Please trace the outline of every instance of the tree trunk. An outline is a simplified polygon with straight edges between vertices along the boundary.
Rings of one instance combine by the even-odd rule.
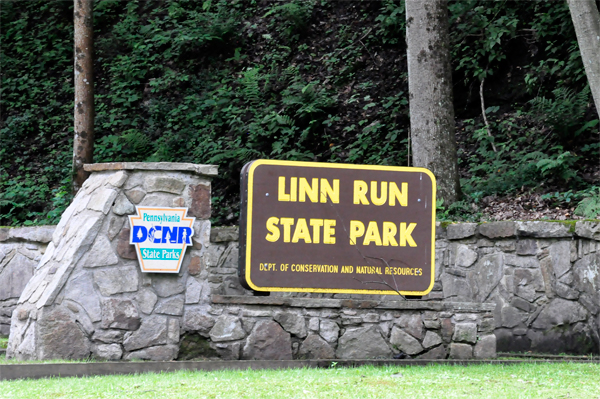
[[[597,111],[600,116],[600,14],[594,0],[568,0],[568,3],[576,34],[579,47],[585,70]]]
[[[93,14],[92,6],[93,0],[74,0],[74,70],[75,92],[74,125],[73,170],[73,191],[75,195],[89,175],[83,168],[84,163],[93,163],[94,127],[94,95],[93,72]]]
[[[460,187],[458,171],[454,118],[451,68],[450,61],[447,0],[406,0],[406,28],[411,136],[414,166],[430,169],[437,178],[437,198],[443,198],[445,204],[451,204],[460,198]]]

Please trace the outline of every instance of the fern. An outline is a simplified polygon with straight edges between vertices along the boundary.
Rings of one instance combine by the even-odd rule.
[[[547,122],[559,136],[562,140],[572,137],[574,130],[576,135],[582,133],[581,129],[577,128],[581,126],[586,111],[588,107],[590,91],[588,87],[578,93],[571,89],[563,87],[553,90],[554,99],[550,99],[543,97],[537,97],[530,101],[533,112],[541,119]]]

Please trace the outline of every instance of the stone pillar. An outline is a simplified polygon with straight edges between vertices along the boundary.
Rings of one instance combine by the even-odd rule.
[[[209,289],[203,281],[190,276],[189,265],[199,263],[209,241],[210,229],[210,179],[217,174],[217,166],[173,163],[111,163],[86,165],[85,170],[92,173],[63,215],[44,254],[20,297],[12,316],[7,357],[21,359],[82,359],[91,356],[111,360],[136,358],[160,360],[176,359],[179,348],[179,334],[184,305],[190,292],[197,293],[199,303],[203,290],[206,297]],[[135,212],[135,206],[187,207],[189,216],[195,217],[193,247],[188,248],[179,274],[142,274],[133,247],[129,242],[129,222],[127,216]]]

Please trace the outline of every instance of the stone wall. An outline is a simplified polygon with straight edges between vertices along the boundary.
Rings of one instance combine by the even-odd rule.
[[[52,235],[52,239],[20,297],[16,308],[12,314],[7,356],[22,359],[85,358],[92,354],[102,358],[118,358],[145,347],[144,342],[161,343],[166,344],[151,350],[160,351],[165,359],[175,357],[179,338],[180,322],[186,295],[196,292],[199,296],[204,286],[201,282],[188,281],[188,265],[201,258],[209,240],[210,221],[210,178],[218,173],[216,167],[208,165],[161,163],[86,164],[86,169],[93,172],[62,216]],[[189,207],[188,215],[196,217],[194,228],[193,247],[187,249],[180,275],[142,274],[132,245],[129,245],[129,222],[126,215],[135,213],[134,204],[173,207]]]
[[[599,353],[600,301],[600,223],[587,221],[569,222],[507,222],[436,224],[436,281],[432,292],[422,299],[428,301],[489,303],[494,305],[495,331],[499,351],[530,351],[548,353],[573,353],[578,354]],[[209,281],[212,291],[228,295],[245,293],[237,281],[237,228],[214,228],[211,233],[212,245],[206,253],[206,265],[209,271]],[[380,296],[336,294],[289,294],[271,293],[276,296],[306,296],[326,298],[381,298]],[[390,301],[398,297],[387,297]]]
[[[210,230],[210,176],[217,174],[214,167],[184,164],[107,164],[85,166],[93,172],[62,217],[43,256],[24,290],[12,315],[7,356],[22,359],[79,358],[168,360],[201,357],[229,359],[354,358],[390,358],[394,356],[410,356],[426,358],[485,358],[496,356],[492,305],[432,301],[400,302],[397,297],[363,296],[359,299],[304,298],[300,295],[286,294],[258,297],[240,287],[237,277],[237,233],[229,229]],[[192,248],[187,251],[179,274],[141,274],[132,246],[128,244],[130,227],[126,215],[134,213],[134,205],[189,206],[189,215],[197,217]]]
[[[47,246],[51,239],[55,226],[38,226],[34,227],[24,227],[16,228],[0,227],[0,336],[8,336],[10,328],[10,318],[20,296],[28,281],[33,275],[35,268],[45,251]]]

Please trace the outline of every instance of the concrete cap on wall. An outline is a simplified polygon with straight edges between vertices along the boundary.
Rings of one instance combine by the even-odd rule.
[[[116,170],[137,170],[160,171],[175,171],[192,172],[199,175],[210,177],[218,175],[218,166],[214,165],[206,165],[187,163],[163,162],[114,162],[112,163],[106,163],[84,164],[84,170],[88,172],[96,172]]]

